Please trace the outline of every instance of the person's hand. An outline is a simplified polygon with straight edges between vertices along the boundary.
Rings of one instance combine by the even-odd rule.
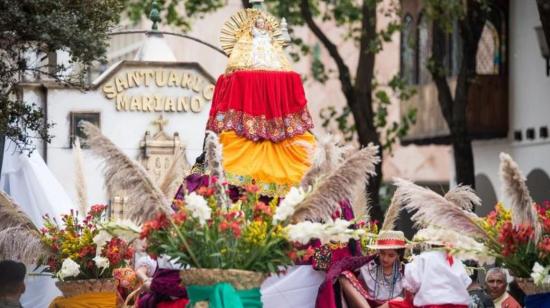
[[[152,278],[149,277],[143,280],[142,290],[147,292],[150,291],[151,284],[152,282]]]

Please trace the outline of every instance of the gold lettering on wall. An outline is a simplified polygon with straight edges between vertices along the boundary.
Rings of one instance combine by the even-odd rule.
[[[105,98],[113,100],[117,111],[144,112],[187,112],[200,113],[206,104],[212,100],[215,86],[201,75],[197,73],[189,71],[180,72],[171,70],[159,69],[157,70],[134,70],[118,74],[103,86],[101,89]],[[180,88],[186,91],[181,95],[161,95],[162,88]],[[127,92],[128,90],[141,88],[145,89],[156,85],[157,91],[148,95],[136,95],[134,90]]]

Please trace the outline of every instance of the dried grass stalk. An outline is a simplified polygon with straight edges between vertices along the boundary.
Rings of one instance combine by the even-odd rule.
[[[526,180],[516,162],[507,153],[500,153],[500,174],[504,192],[511,202],[512,223],[515,225],[526,224],[532,225],[534,227],[536,240],[540,239],[541,231],[541,227],[533,200],[530,195],[528,188],[526,184]]]
[[[78,203],[81,214],[85,216],[87,212],[88,206],[87,186],[85,177],[84,166],[84,161],[82,152],[79,138],[76,138],[74,144],[73,152],[75,164],[75,181]]]
[[[158,212],[171,213],[169,203],[162,192],[141,165],[128,157],[115,145],[106,137],[102,134],[98,128],[89,122],[82,122],[81,125],[87,137],[87,143],[94,154],[100,157],[104,160],[104,167],[103,171],[105,178],[105,185],[113,191],[118,190],[123,190],[127,193],[128,201],[128,207],[126,211],[128,218],[138,223],[154,218]]]
[[[312,192],[298,205],[291,219],[296,222],[302,221],[308,219],[319,221],[330,219],[333,212],[339,208],[339,202],[344,199],[351,198],[357,187],[365,187],[369,177],[375,175],[375,164],[379,163],[380,159],[378,155],[379,147],[370,144],[363,149],[358,151],[347,158],[338,168],[334,170],[316,186]]]
[[[450,190],[445,194],[444,198],[453,203],[468,211],[472,211],[475,206],[481,206],[481,199],[476,194],[474,190],[469,186],[460,185],[455,187]]]
[[[431,225],[441,228],[446,228],[464,233],[475,238],[479,238],[488,239],[487,233],[476,223],[480,218],[473,213],[465,210],[460,206],[446,199],[442,196],[426,188],[421,187],[409,181],[397,178],[395,182],[397,189],[394,195],[395,201],[400,204],[410,212],[414,212],[411,218],[414,221],[416,226],[423,228],[427,227]]]

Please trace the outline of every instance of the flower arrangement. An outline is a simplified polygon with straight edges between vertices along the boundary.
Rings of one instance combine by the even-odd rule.
[[[207,182],[193,192],[184,195],[182,200],[174,200],[176,212],[170,216],[161,213],[154,219],[144,224],[140,236],[147,241],[146,247],[148,253],[153,256],[165,255],[184,267],[203,268],[238,269],[266,273],[276,272],[283,267],[299,262],[308,261],[315,251],[308,244],[311,240],[318,239],[324,245],[335,243],[346,243],[351,239],[361,239],[368,234],[365,228],[350,228],[355,222],[338,218],[324,223],[305,221],[293,224],[291,218],[297,207],[304,199],[310,191],[299,188],[291,188],[288,194],[279,202],[278,198],[267,200],[259,195],[257,185],[247,185],[237,201],[226,208],[219,206],[215,188],[209,187]]]
[[[62,281],[71,280],[111,278],[114,269],[126,266],[133,257],[134,251],[128,242],[117,236],[111,236],[105,237],[102,224],[105,220],[105,212],[107,207],[103,205],[93,205],[81,222],[77,212],[73,211],[69,214],[63,215],[59,224],[55,218],[51,219],[48,215],[44,216],[44,226],[41,230],[41,242],[48,248],[50,255],[44,262],[47,266],[46,271],[52,273]]]
[[[498,203],[493,211],[484,219],[480,223],[493,240],[485,242],[487,246],[499,261],[504,264],[515,276],[527,278],[531,276],[532,271],[540,273],[540,269],[550,265],[550,202],[545,202],[542,204],[533,204],[536,211],[537,219],[542,227],[542,232],[540,236],[535,236],[535,225],[525,223],[514,225],[512,222],[512,215],[511,210],[505,209],[502,203]],[[535,281],[542,281],[539,276]]]
[[[219,206],[215,188],[204,185],[192,192],[185,195],[183,200],[174,200],[175,213],[170,216],[161,213],[154,219],[144,223],[140,237],[147,240],[147,252],[153,256],[165,255],[184,267],[203,268],[236,269],[267,273],[277,271],[279,267],[292,264],[291,257],[296,253],[295,249],[287,239],[285,228],[288,210],[303,192],[290,191],[298,196],[296,200],[287,199],[286,205],[277,208],[278,198],[270,200],[261,200],[256,185],[248,185],[238,200],[227,207]]]

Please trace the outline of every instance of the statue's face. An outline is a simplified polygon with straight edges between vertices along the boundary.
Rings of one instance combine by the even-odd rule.
[[[261,29],[265,29],[265,20],[263,18],[259,18],[257,19],[255,24],[256,28]]]

